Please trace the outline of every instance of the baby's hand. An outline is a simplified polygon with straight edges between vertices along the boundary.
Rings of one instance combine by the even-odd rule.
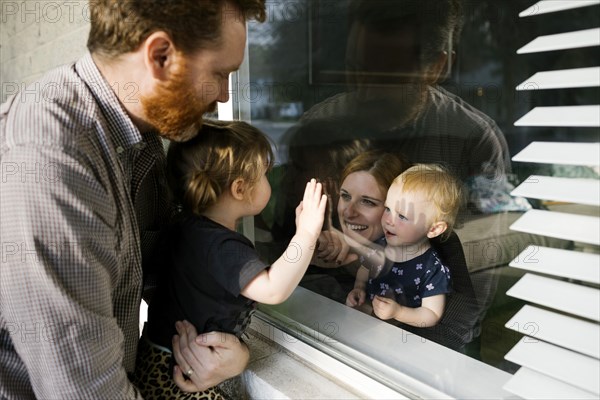
[[[337,230],[328,230],[320,233],[317,250],[317,257],[327,262],[337,261],[338,265],[345,261],[348,255],[350,249]]]
[[[365,290],[358,288],[354,288],[348,295],[346,301],[346,305],[350,307],[356,307],[360,306],[365,303],[366,294]]]
[[[383,320],[395,319],[402,309],[403,306],[391,299],[377,296],[373,300],[373,311],[375,315],[379,318]]]
[[[296,210],[296,225],[298,234],[307,235],[311,241],[316,241],[321,231],[324,219],[324,215],[327,203],[327,196],[322,194],[322,187],[321,183],[317,183],[315,179],[312,179],[307,185],[305,190],[303,199]]]

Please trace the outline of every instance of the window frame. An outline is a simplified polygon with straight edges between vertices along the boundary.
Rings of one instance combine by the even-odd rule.
[[[373,398],[478,398],[502,399],[513,397],[502,388],[513,375],[465,355],[344,306],[299,286],[287,301],[277,306],[260,305],[253,322],[253,329],[303,360],[314,365],[358,392]],[[251,123],[251,102],[242,100],[240,89],[250,85],[250,71],[249,44],[247,40],[244,60],[238,71],[231,74],[229,85],[230,99],[228,103],[219,104],[219,119],[239,119]],[[348,330],[363,330],[382,338],[402,337],[407,339],[394,348],[375,349],[367,338],[350,338],[354,333],[331,336],[327,330],[336,326],[343,326]],[[253,242],[255,238],[254,217],[244,217],[241,232]],[[417,362],[405,359],[407,354],[416,354],[421,351],[422,358]],[[421,360],[436,361],[428,365]],[[420,371],[417,376],[409,371]]]
[[[390,389],[399,396],[411,398],[452,398],[503,399],[513,397],[502,388],[512,378],[511,374],[367,315],[299,286],[287,301],[277,306],[260,305],[257,318],[285,333],[285,340],[275,341],[288,350],[322,369],[328,374],[335,372],[335,365],[321,365],[319,358],[323,356],[298,353],[295,342],[299,341],[353,369],[362,375]],[[359,391],[365,391],[358,381],[342,378],[344,383]],[[366,390],[374,398],[381,397]]]

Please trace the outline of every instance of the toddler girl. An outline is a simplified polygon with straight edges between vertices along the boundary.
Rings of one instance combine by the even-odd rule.
[[[296,232],[284,254],[270,266],[261,261],[252,243],[235,229],[241,217],[258,215],[269,202],[271,189],[266,175],[272,164],[273,155],[269,141],[260,131],[244,122],[207,121],[194,139],[184,143],[172,143],[167,156],[169,184],[176,201],[182,206],[182,211],[162,239],[164,250],[161,258],[162,278],[149,309],[148,320],[139,346],[136,370],[136,382],[144,397],[191,398],[223,398],[216,387],[195,397],[179,391],[172,378],[171,338],[176,334],[175,321],[190,321],[200,333],[215,331],[233,333],[240,338],[248,324],[256,303],[277,304],[286,301],[306,271],[322,226],[327,201],[320,184],[313,179],[307,183],[303,198],[296,210]],[[190,377],[194,372],[187,366],[178,366]]]

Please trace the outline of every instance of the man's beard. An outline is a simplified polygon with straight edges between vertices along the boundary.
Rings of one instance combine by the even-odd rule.
[[[154,94],[142,97],[141,101],[145,114],[147,122],[157,129],[160,136],[173,141],[182,142],[189,140],[197,135],[202,125],[204,113],[214,112],[217,105],[216,101],[206,105],[194,91],[194,86],[189,78],[190,74],[186,64],[182,62],[179,70],[175,71],[171,80],[164,83],[159,83]]]

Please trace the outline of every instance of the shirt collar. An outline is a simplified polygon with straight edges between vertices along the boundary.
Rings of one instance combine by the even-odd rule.
[[[114,139],[117,152],[122,153],[130,148],[137,148],[143,145],[142,136],[139,130],[133,123],[113,90],[101,74],[94,62],[89,51],[75,64],[75,70],[88,87],[94,97],[109,125],[111,135]]]

